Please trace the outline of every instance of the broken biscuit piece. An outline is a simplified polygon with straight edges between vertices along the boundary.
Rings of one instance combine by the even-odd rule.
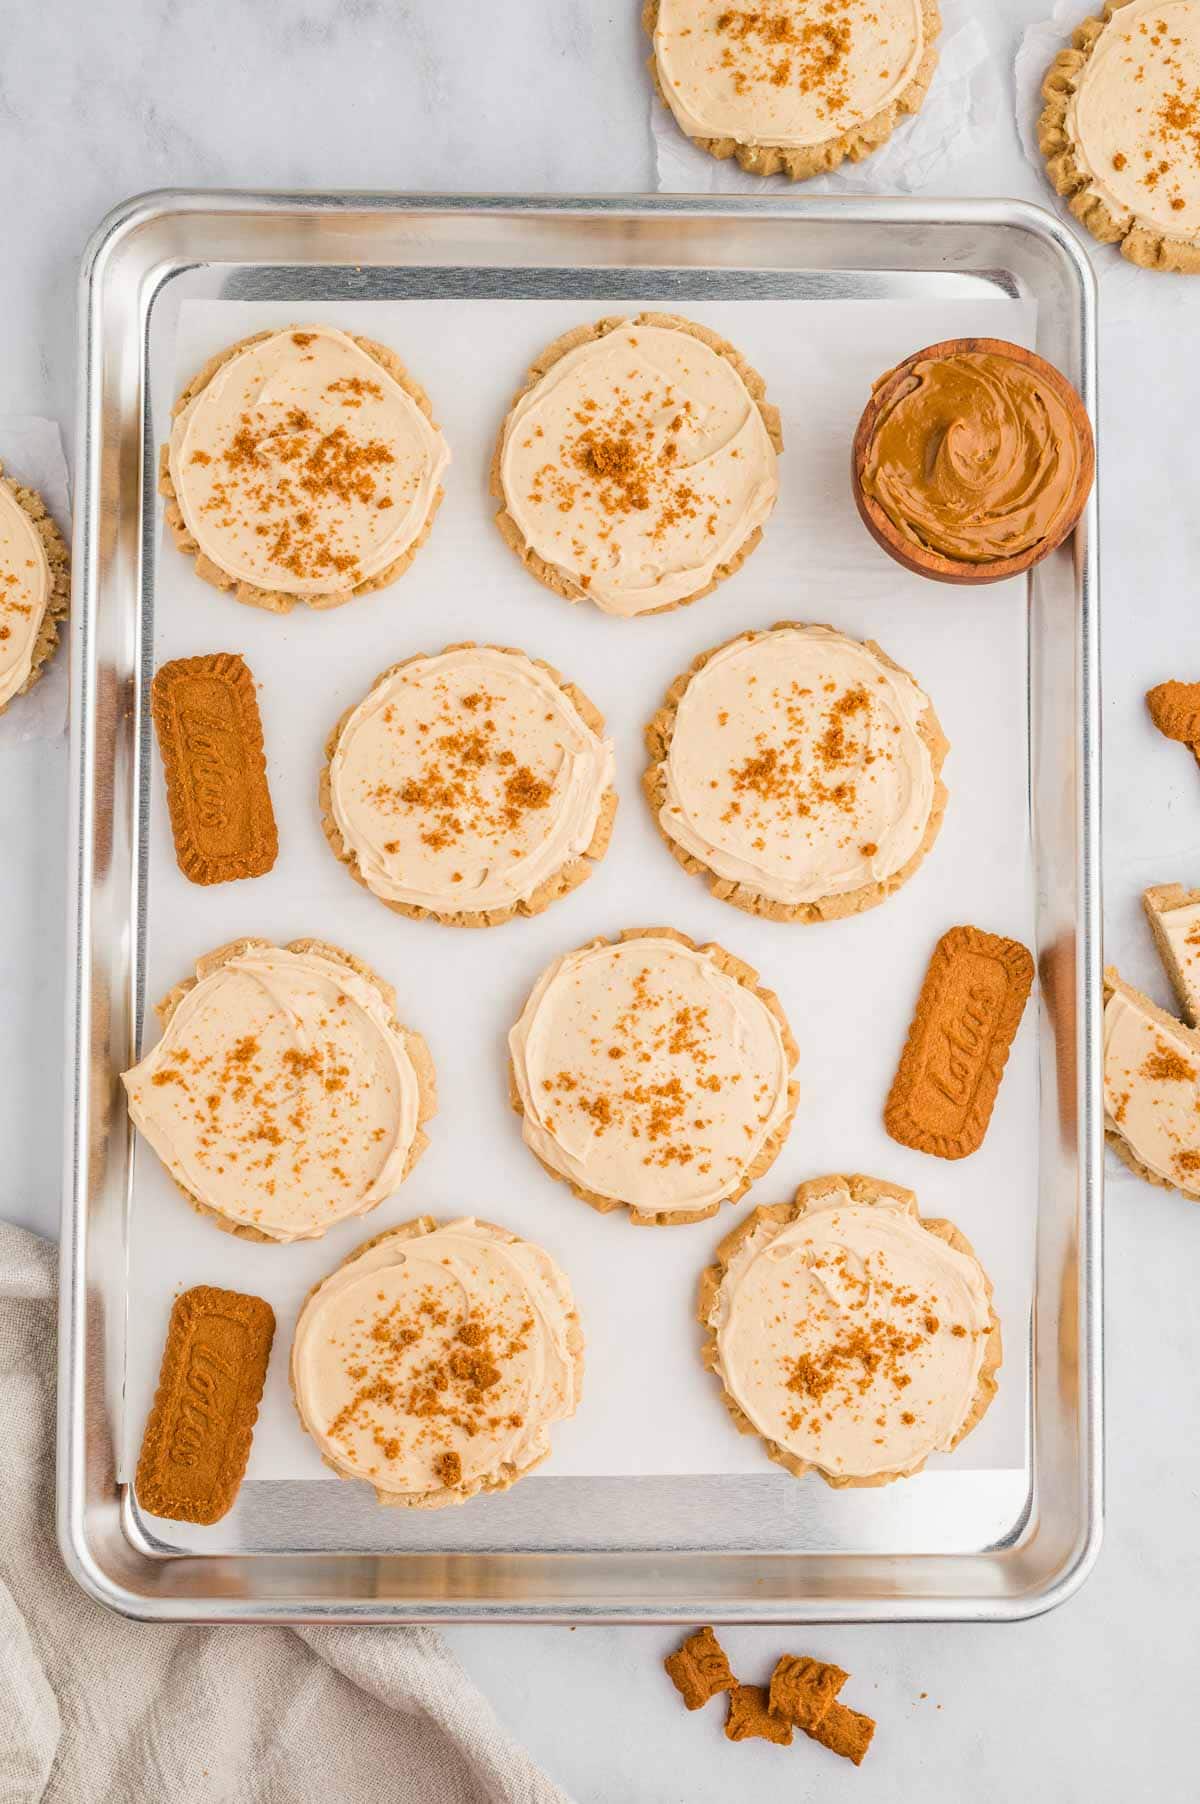
[[[738,1683],[730,1691],[728,1716],[725,1727],[725,1736],[733,1742],[757,1737],[785,1746],[790,1745],[793,1737],[793,1726],[787,1719],[774,1713],[770,1708],[768,1687]]]
[[[732,1690],[736,1683],[726,1656],[710,1626],[697,1630],[685,1640],[681,1647],[664,1661],[665,1668],[689,1710],[700,1708],[719,1692]]]
[[[1146,695],[1146,703],[1154,724],[1165,737],[1191,745],[1193,749],[1200,741],[1200,682],[1187,683],[1171,680],[1151,688]]]
[[[806,1731],[812,1731],[823,1720],[849,1675],[844,1669],[809,1657],[782,1655],[777,1663],[770,1681],[769,1699],[771,1711]]]
[[[868,1750],[876,1728],[875,1720],[836,1701],[831,1704],[816,1728],[804,1731],[809,1737],[857,1766],[861,1764]]]

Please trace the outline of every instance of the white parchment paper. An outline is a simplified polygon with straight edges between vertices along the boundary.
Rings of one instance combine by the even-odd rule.
[[[175,867],[157,753],[153,753],[147,992],[153,1000],[191,972],[196,956],[240,934],[325,937],[366,959],[397,988],[400,1016],[427,1036],[437,1065],[441,1105],[428,1150],[403,1188],[367,1217],[291,1248],[249,1244],[223,1234],[188,1208],[147,1146],[138,1147],[132,1203],[126,1422],[127,1460],[135,1459],[174,1293],[197,1282],[243,1288],[271,1301],[279,1330],[249,1470],[252,1478],[328,1477],[294,1416],[286,1378],[291,1331],[305,1292],[368,1237],[419,1214],[481,1213],[543,1243],[571,1276],[588,1342],[584,1401],[543,1470],[556,1476],[765,1472],[760,1445],[736,1435],[697,1356],[695,1280],[719,1241],[754,1203],[783,1200],[802,1179],[828,1171],[866,1171],[915,1187],[925,1213],[954,1218],[993,1276],[1006,1334],[1006,1366],[998,1403],[955,1458],[957,1468],[1021,1465],[1037,1175],[1035,1038],[1032,1006],[1015,1045],[986,1144],[973,1158],[949,1165],[892,1143],[880,1115],[931,948],[945,928],[965,921],[1031,941],[1033,892],[1026,804],[1026,601],[1021,582],[971,591],[941,588],[902,571],[874,546],[855,513],[848,478],[849,441],[873,378],[915,347],[956,334],[993,334],[1032,343],[1034,306],[1001,298],[937,303],[741,301],[691,306],[687,312],[732,339],[764,375],[785,424],[781,498],[760,546],[737,575],[695,606],[628,623],[560,600],[531,579],[495,532],[485,479],[494,435],[527,365],[556,335],[623,302],[489,300],[370,302],[294,310],[268,303],[189,302],[181,312],[176,390],[219,348],[264,327],[327,320],[392,344],[427,388],[454,454],[431,538],[397,585],[328,613],[265,614],[213,591],[164,535],[157,579],[155,661],[208,651],[240,650],[258,680],[281,851],[275,870],[259,880],[210,888],[192,886]],[[757,921],[719,902],[667,854],[641,797],[642,731],[668,684],[704,648],[782,618],[816,620],[878,641],[928,688],[953,747],[946,773],[952,799],[941,838],[918,876],[879,910],[817,927]],[[597,934],[657,923],[720,942],[755,965],[781,997],[800,1045],[801,1100],[792,1135],[776,1165],[742,1204],[695,1226],[649,1229],[593,1212],[542,1171],[524,1145],[505,1093],[505,1035],[544,964]],[[609,856],[582,889],[534,919],[473,933],[399,918],[353,882],[327,850],[315,793],[327,731],[389,663],[466,637],[520,646],[579,681],[605,714],[616,745],[621,807]]]
[[[58,423],[37,416],[0,415],[0,462],[6,477],[40,494],[66,542],[70,544],[70,504],[68,471]],[[44,674],[28,693],[15,698],[0,718],[0,750],[7,743],[57,738],[66,730],[69,686],[66,639],[69,632],[69,619],[59,624],[59,643]]]
[[[1002,102],[996,67],[971,0],[942,0],[943,29],[939,44],[939,63],[930,89],[918,113],[901,121],[885,145],[860,163],[846,162],[833,174],[807,180],[793,188],[800,195],[916,192],[936,184],[954,161],[981,146]],[[680,129],[669,110],[652,90],[650,104],[658,189],[664,192],[738,193],[792,191],[793,185],[779,177],[756,177],[742,170],[733,158],[720,162],[692,143]]]

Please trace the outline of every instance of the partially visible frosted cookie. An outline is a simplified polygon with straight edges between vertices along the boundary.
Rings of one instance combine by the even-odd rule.
[[[783,622],[770,630],[743,634],[703,655],[672,686],[645,734],[650,760],[643,784],[661,833],[685,870],[705,874],[715,896],[764,918],[810,922],[856,913],[880,903],[914,874],[939,832],[948,797],[940,773],[948,747],[929,699],[910,675],[870,641],[861,642],[825,626]]]
[[[395,992],[363,962],[324,941],[296,940],[285,946],[247,937],[199,958],[193,976],[180,984],[156,1007],[164,1032],[154,1048],[123,1076],[130,1116],[193,1207],[227,1232],[249,1240],[280,1243],[319,1238],[334,1225],[370,1211],[398,1188],[427,1144],[423,1126],[437,1110],[434,1066],[423,1038],[397,1022]]]
[[[1185,1026],[1107,968],[1104,977],[1104,1025],[1103,1080],[1106,1140],[1137,1175],[1157,1186],[1178,1190],[1192,1201],[1200,1201],[1200,1031]]]
[[[397,912],[463,926],[486,926],[538,912],[585,881],[607,848],[617,804],[611,742],[603,737],[603,718],[584,694],[550,666],[517,650],[466,643],[394,665],[379,677],[364,700],[344,714],[328,740],[319,793],[324,830],[334,852],[355,879]]]
[[[197,575],[245,603],[285,613],[298,602],[325,609],[390,584],[402,573],[427,535],[439,503],[450,450],[432,418],[432,404],[393,351],[378,343],[321,325],[258,333],[211,359],[183,391],[174,408],[170,439],[160,454],[160,491],[167,499],[166,520],[180,549],[194,558]]]
[[[919,110],[936,68],[940,16],[936,0],[762,0],[755,6],[728,6],[724,0],[646,0],[642,20],[655,48],[649,63],[658,91],[686,135],[717,159],[735,158],[748,172],[763,176],[781,173],[797,181],[836,168],[847,158],[858,162],[885,142],[903,116]]]
[[[1200,890],[1188,890],[1177,883],[1150,887],[1143,894],[1143,905],[1161,957],[1186,1020],[1194,1028],[1200,1026]]]
[[[834,1488],[882,1485],[920,1471],[931,1453],[952,1451],[981,1419],[995,1395],[1001,1356],[1000,1324],[991,1304],[992,1286],[964,1236],[950,1221],[921,1218],[913,1192],[871,1177],[831,1175],[803,1183],[789,1204],[757,1208],[717,1249],[717,1262],[702,1274],[697,1315],[705,1330],[704,1361],[722,1383],[726,1405],[739,1431],[760,1436],[771,1459],[798,1477],[813,1469]]]
[[[0,466],[0,714],[17,697],[32,688],[42,674],[57,643],[59,625],[67,613],[69,598],[69,559],[66,545],[39,495],[5,477]]]
[[[706,328],[675,315],[646,313],[634,319],[610,318],[567,332],[537,358],[502,427],[491,467],[491,491],[500,504],[496,522],[507,543],[541,582],[567,600],[589,599],[604,612],[626,617],[655,613],[695,600],[734,572],[757,543],[778,494],[776,456],[783,446],[777,410],[765,400],[765,384],[731,344]]]
[[[737,1200],[776,1158],[790,1129],[799,1091],[790,1074],[799,1055],[777,998],[758,984],[756,972],[717,945],[700,946],[670,929],[632,930],[613,943],[600,938],[554,962],[540,977],[509,1036],[511,1091],[526,1143],[552,1175],[567,1182],[577,1196],[603,1212],[625,1205],[636,1224],[692,1223],[715,1213],[722,1202]]]
[[[299,1315],[291,1352],[290,1375],[296,1410],[327,1465],[344,1478],[365,1480],[383,1505],[423,1508],[460,1504],[478,1493],[505,1490],[548,1457],[552,1425],[575,1414],[582,1388],[583,1338],[568,1279],[544,1249],[494,1224],[470,1217],[442,1222],[425,1215],[368,1241],[311,1291]]]
[[[1111,0],[1100,15],[1084,20],[1074,32],[1071,46],[1057,55],[1043,82],[1044,109],[1038,124],[1038,141],[1052,184],[1091,233],[1100,241],[1118,244],[1124,257],[1143,267],[1183,273],[1200,273],[1200,0]]]

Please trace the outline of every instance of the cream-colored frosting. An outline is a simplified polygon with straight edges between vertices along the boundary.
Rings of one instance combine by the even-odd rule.
[[[923,841],[935,798],[932,755],[918,728],[929,700],[909,676],[884,664],[868,646],[826,627],[805,625],[745,636],[721,648],[691,678],[678,706],[672,738],[661,772],[666,794],[659,821],[671,838],[715,873],[780,903],[797,904],[840,895],[893,876],[914,856]]]
[[[474,646],[411,661],[376,684],[343,726],[330,767],[331,814],[369,889],[384,899],[437,910],[495,910],[529,898],[547,879],[589,848],[613,773],[613,746],[591,729],[559,682],[522,653]]]
[[[1121,224],[1132,220],[1169,237],[1200,236],[1200,0],[1131,0],[1117,11],[1097,39],[1078,78],[1068,106],[1065,128],[1080,169],[1090,177],[1089,190]]]
[[[793,1456],[832,1475],[861,1478],[914,1471],[932,1453],[950,1449],[975,1404],[989,1329],[989,1300],[980,1264],[924,1229],[910,1205],[888,1198],[856,1204],[843,1181],[831,1178],[829,1190],[815,1195],[804,1212],[787,1225],[761,1219],[730,1258],[708,1318],[716,1336],[717,1370],[729,1394],[758,1431]]]
[[[300,597],[347,594],[394,563],[414,544],[429,518],[449,456],[444,438],[398,381],[348,335],[327,326],[283,330],[244,348],[222,365],[174,419],[169,448],[169,470],[185,523],[204,554],[228,574],[261,589]]]
[[[1121,1136],[1147,1170],[1189,1194],[1200,1198],[1200,1054],[1194,1037],[1181,1025],[1157,1019],[1137,996],[1117,989],[1106,1004],[1104,1019],[1104,1096],[1107,1127]]]
[[[1180,987],[1186,1000],[1186,1011],[1191,1019],[1200,1021],[1200,902],[1192,902],[1173,907],[1156,909],[1156,920],[1165,938],[1178,973]]]
[[[30,676],[34,651],[51,593],[51,576],[45,546],[35,526],[5,482],[0,479],[0,707],[18,693]]]
[[[361,1214],[391,1194],[400,1184],[418,1126],[421,1088],[405,1041],[376,986],[349,967],[313,952],[261,945],[233,957],[183,995],[156,1047],[124,1076],[131,1119],[175,1178],[201,1204],[280,1243],[318,1237],[337,1222]]]
[[[549,1453],[549,1427],[575,1413],[580,1388],[580,1364],[573,1351],[574,1309],[568,1280],[542,1248],[468,1216],[415,1236],[388,1235],[334,1272],[307,1300],[297,1324],[290,1362],[298,1413],[324,1456],[345,1476],[367,1479],[384,1500],[476,1485],[483,1479],[518,1476]]]
[[[757,993],[722,970],[710,952],[659,937],[639,937],[615,944],[595,942],[554,962],[540,977],[508,1039],[527,1143],[548,1166],[582,1188],[645,1213],[691,1211],[715,1204],[735,1191],[750,1165],[787,1118],[790,1063],[780,1023]]]
[[[674,328],[626,323],[569,351],[515,404],[506,424],[499,464],[507,511],[534,552],[576,584],[605,612],[628,617],[689,599],[708,587],[718,568],[731,561],[769,514],[778,492],[776,454],[757,404],[731,361],[691,334]]]
[[[898,100],[914,78],[925,47],[921,0],[761,0],[754,7],[730,7],[725,0],[660,0],[654,43],[657,69],[666,99],[684,133],[697,138],[731,138],[740,144],[800,148],[824,143],[858,127]]]

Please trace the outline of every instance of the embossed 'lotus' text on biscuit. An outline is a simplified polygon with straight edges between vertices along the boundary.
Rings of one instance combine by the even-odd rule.
[[[896,1141],[950,1160],[966,1156],[983,1143],[1008,1055],[1032,985],[1033,960],[1021,944],[969,927],[957,927],[942,937],[931,959],[884,1115],[886,1130]]]
[[[273,867],[278,851],[277,830],[267,781],[262,729],[253,677],[243,660],[235,654],[214,654],[167,663],[156,673],[152,686],[152,711],[165,773],[169,813],[179,867],[194,883],[209,884],[262,875]]]
[[[1003,974],[993,962],[979,961],[980,968],[976,980],[970,984],[959,1008],[949,1011],[944,1020],[939,1020],[932,1040],[927,1079],[931,1088],[955,1109],[965,1112],[970,1107],[996,1025],[1006,988]]]
[[[274,1313],[268,1304],[254,1296],[202,1286],[185,1292],[173,1305],[155,1399],[145,1428],[134,1489],[142,1507],[156,1515],[206,1525],[220,1520],[232,1506],[246,1469],[275,1329]]]

